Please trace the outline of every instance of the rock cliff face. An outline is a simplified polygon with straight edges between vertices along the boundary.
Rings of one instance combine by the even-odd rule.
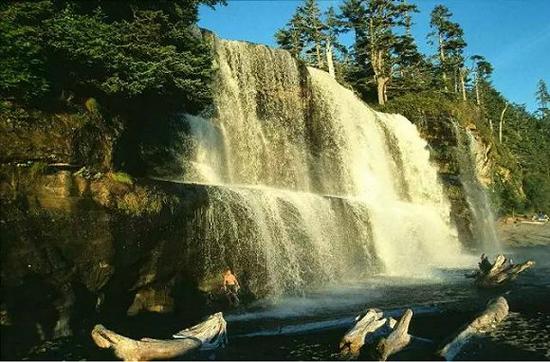
[[[489,196],[495,172],[495,164],[492,157],[492,145],[484,140],[473,123],[465,127],[450,115],[446,117],[439,115],[432,117],[425,117],[421,120],[417,121],[417,125],[432,149],[432,159],[438,166],[440,176],[445,188],[445,192],[451,203],[451,217],[456,226],[463,244],[469,248],[478,248],[489,249],[497,243],[491,203]]]
[[[473,247],[474,240],[472,226],[472,216],[461,180],[461,172],[458,157],[459,147],[456,135],[456,130],[453,126],[456,121],[450,117],[446,118],[439,116],[426,116],[421,121],[417,121],[417,126],[420,130],[422,135],[428,142],[431,148],[431,153],[432,159],[438,166],[438,171],[446,193],[451,205],[451,218],[457,228],[458,233],[463,243]]]
[[[108,169],[112,167],[115,145],[123,125],[117,120],[106,120],[96,113],[87,112],[59,113],[50,113],[26,110],[10,104],[0,112],[0,160],[1,164],[33,161],[37,162],[72,165],[93,165],[100,169]]]
[[[137,182],[130,184],[114,181],[111,175],[96,176],[96,179],[88,179],[65,170],[46,169],[35,175],[29,167],[3,165],[1,172],[0,186],[2,203],[0,222],[1,244],[2,336],[10,340],[10,336],[16,336],[17,343],[6,344],[2,350],[3,356],[14,357],[41,341],[85,332],[95,319],[120,319],[127,314],[134,315],[141,311],[168,312],[177,308],[183,313],[192,311],[191,296],[181,298],[181,293],[196,289],[192,282],[197,280],[193,251],[197,249],[185,235],[194,214],[207,200],[200,188],[178,184],[151,181]],[[174,302],[174,296],[179,296],[179,304]]]

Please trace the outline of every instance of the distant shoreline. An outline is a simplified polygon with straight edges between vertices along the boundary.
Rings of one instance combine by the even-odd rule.
[[[542,246],[550,246],[550,223],[536,223],[527,218],[517,217],[508,217],[500,220],[497,224],[497,230],[501,241],[504,246],[519,247]]]

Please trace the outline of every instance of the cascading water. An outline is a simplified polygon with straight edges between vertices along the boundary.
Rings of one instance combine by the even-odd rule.
[[[456,124],[454,124],[456,136],[459,148],[457,153],[458,155],[460,171],[460,179],[464,189],[469,208],[472,214],[472,233],[477,245],[488,255],[501,251],[501,249],[495,225],[495,219],[486,190],[484,188],[479,181],[475,166],[476,162],[475,147],[476,139],[468,129],[463,130]]]
[[[298,292],[308,285],[360,278],[375,271],[394,275],[428,275],[433,267],[456,265],[461,248],[449,218],[449,207],[439,183],[435,167],[430,164],[426,142],[419,135],[415,126],[402,116],[375,112],[325,72],[300,65],[288,52],[242,42],[213,39],[218,74],[215,83],[214,109],[211,114],[200,117],[186,116],[192,153],[184,157],[186,172],[183,176],[184,182],[208,185],[208,205],[199,211],[190,229],[198,241],[203,276],[213,275],[226,265],[231,265],[246,281],[251,291],[256,294]]]

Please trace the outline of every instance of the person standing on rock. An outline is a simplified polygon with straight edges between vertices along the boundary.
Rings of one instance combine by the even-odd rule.
[[[230,268],[227,268],[223,275],[223,288],[226,293],[226,295],[231,306],[232,305],[237,306],[239,303],[238,293],[240,289],[239,283],[236,277],[232,272]]]

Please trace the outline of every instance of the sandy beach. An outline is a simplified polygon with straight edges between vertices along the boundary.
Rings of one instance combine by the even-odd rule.
[[[545,246],[550,245],[550,223],[542,224],[535,224],[527,222],[517,221],[513,223],[508,223],[498,222],[498,232],[503,245],[513,247]]]

